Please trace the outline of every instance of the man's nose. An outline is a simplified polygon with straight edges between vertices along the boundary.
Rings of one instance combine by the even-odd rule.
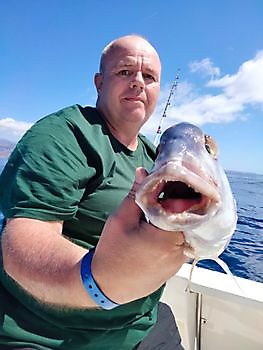
[[[138,90],[143,90],[145,86],[145,83],[141,72],[139,72],[135,75],[134,75],[132,80],[130,81],[129,86],[129,87],[134,89],[135,88],[140,89]]]

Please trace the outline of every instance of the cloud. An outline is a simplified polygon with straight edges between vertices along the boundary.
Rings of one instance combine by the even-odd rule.
[[[258,52],[254,59],[244,62],[240,67],[237,73],[233,75],[227,75],[217,80],[210,81],[207,85],[210,87],[215,87],[222,88],[225,95],[232,99],[236,99],[242,104],[261,104],[263,108],[263,50]]]
[[[25,122],[17,121],[11,118],[3,118],[5,119],[0,119],[0,136],[1,138],[13,141],[18,141],[26,131],[30,128],[32,124],[30,123]]]
[[[249,108],[263,107],[263,50],[258,52],[254,58],[241,64],[236,73],[232,75],[228,74],[218,79],[209,80],[202,86],[196,86],[186,81],[180,82],[176,91],[173,104],[168,107],[167,114],[168,117],[163,119],[162,131],[173,124],[182,121],[188,121],[201,126],[207,123],[227,123],[239,119],[244,119],[248,117]],[[143,132],[148,135],[152,134],[152,131],[157,129],[169,94],[168,86],[164,86],[155,112],[149,121],[143,128]],[[220,73],[220,69],[214,66],[211,60],[207,58],[198,62],[196,61],[190,65],[192,72],[200,70],[210,72],[209,79],[212,73],[216,75]],[[216,93],[214,88],[218,88],[218,93]]]
[[[208,76],[212,79],[219,76],[220,74],[220,68],[219,68],[215,66],[214,65],[210,58],[205,58],[200,61],[194,61],[189,64],[190,70],[192,72],[199,72],[203,74],[204,76]]]

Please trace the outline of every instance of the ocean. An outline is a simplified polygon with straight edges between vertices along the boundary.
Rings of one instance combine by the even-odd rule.
[[[237,203],[238,217],[238,221],[236,230],[226,250],[221,254],[220,258],[226,262],[231,271],[234,275],[259,282],[263,282],[263,175],[249,173],[245,173],[233,171],[227,171],[228,178]],[[223,272],[216,262],[208,260],[202,260],[198,265],[209,269]],[[0,159],[0,173],[4,166],[5,160]],[[3,217],[0,211],[0,223]]]
[[[221,255],[222,260],[226,262],[229,268],[234,275],[263,283],[263,175],[257,174],[232,171],[227,171],[227,175],[235,198],[237,203],[237,208],[238,218],[237,227],[227,248]],[[208,260],[204,260],[197,265],[222,272],[222,269],[215,262]]]

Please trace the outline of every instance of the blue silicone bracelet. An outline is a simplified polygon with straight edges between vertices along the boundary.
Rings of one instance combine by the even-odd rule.
[[[91,264],[93,256],[95,250],[93,249],[92,249],[83,257],[81,265],[81,276],[83,284],[86,290],[93,301],[99,306],[104,309],[109,310],[110,310],[119,306],[119,304],[115,303],[105,296],[95,281],[92,275],[91,268]]]

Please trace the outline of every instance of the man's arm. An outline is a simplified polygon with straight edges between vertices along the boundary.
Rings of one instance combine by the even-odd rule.
[[[25,218],[15,218],[7,221],[2,237],[3,262],[5,271],[20,285],[28,292],[44,303],[48,303],[71,307],[95,307],[94,303],[89,297],[82,285],[80,274],[80,262],[82,257],[87,251],[71,242],[61,235],[62,227],[62,222],[49,222]]]
[[[127,196],[114,214],[107,220],[95,252],[92,264],[92,270],[94,278],[106,296],[117,303],[123,304],[150,294],[156,290],[173,275],[177,272],[186,259],[183,253],[184,238],[182,233],[174,233],[161,230],[140,220],[142,212],[133,199]],[[94,303],[89,297],[82,284],[80,273],[80,266],[81,260],[87,250],[74,244],[62,236],[62,222],[48,222],[23,218],[15,218],[8,221],[2,237],[2,244],[4,267],[7,273],[28,292],[43,302],[68,307],[95,307]],[[142,172],[138,171],[136,181],[133,188],[134,191],[144,176]]]

